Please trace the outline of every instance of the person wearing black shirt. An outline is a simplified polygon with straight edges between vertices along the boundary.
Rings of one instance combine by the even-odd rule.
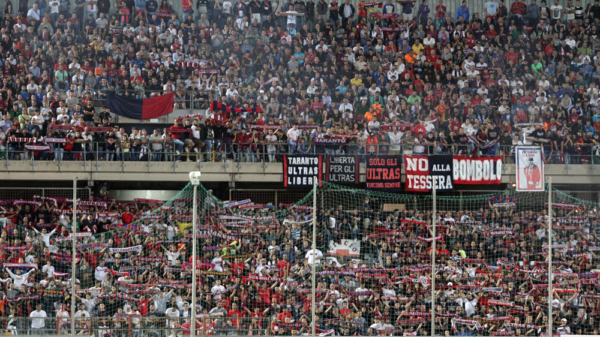
[[[260,0],[253,0],[248,3],[248,5],[252,17],[250,21],[256,20],[260,23],[261,22],[262,6]]]
[[[495,140],[498,141],[500,137],[500,133],[498,127],[494,126],[492,123],[489,123],[486,130],[486,134],[487,140],[491,142]],[[498,153],[499,145],[498,143],[492,147],[491,146],[488,150],[488,155],[497,155]]]
[[[594,3],[594,4],[591,9],[591,11],[593,14],[594,19],[600,19],[600,1],[598,0],[596,0]]]
[[[592,154],[592,149],[595,144],[596,146],[596,144],[592,135],[591,131],[585,134],[583,138],[583,143],[582,156],[591,156]],[[591,157],[587,157],[589,158],[587,159],[591,161]]]
[[[457,154],[461,154],[464,155],[468,154],[468,147],[469,139],[464,130],[465,129],[461,127],[458,133],[453,136],[452,141],[454,144],[458,145],[457,150]]]
[[[424,140],[424,144],[426,147],[427,154],[431,155],[435,154],[435,150],[437,147],[437,142],[436,137],[435,137],[433,132],[429,132],[425,138]]]
[[[93,106],[92,102],[90,100],[83,109],[83,119],[86,124],[93,126],[94,122],[95,113],[95,109]]]
[[[74,137],[73,138],[73,142],[74,140],[72,151],[74,155],[74,159],[78,160],[82,160],[83,156],[82,157],[83,147],[83,142],[86,140],[82,137],[81,132],[77,131]]]
[[[510,147],[512,146],[512,138],[509,133],[506,129],[500,137],[499,136],[499,141],[500,151],[501,151],[503,155],[508,155],[510,151]]]
[[[542,143],[544,154],[544,158],[551,159],[551,157],[553,153],[554,141],[553,143],[552,136],[550,130],[544,132],[543,140],[544,139],[548,141]]]

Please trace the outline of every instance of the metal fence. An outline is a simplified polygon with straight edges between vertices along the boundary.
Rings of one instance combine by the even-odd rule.
[[[73,194],[73,188],[30,188],[2,187],[0,190],[0,200],[33,200],[35,196],[46,197],[64,198],[65,199],[72,198]],[[78,188],[77,191],[78,199],[86,201],[91,200],[92,196],[92,191],[88,188]]]

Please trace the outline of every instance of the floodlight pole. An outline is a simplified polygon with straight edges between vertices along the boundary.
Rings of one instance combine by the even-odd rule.
[[[77,206],[77,185],[78,177],[73,177],[73,198],[72,221],[72,246],[71,277],[71,336],[75,336],[75,302],[76,288],[75,290],[76,282],[76,244],[76,238]]]
[[[552,309],[553,294],[553,290],[552,286],[553,278],[552,253],[552,180],[549,176],[547,185],[548,189],[548,330],[549,328],[548,336],[552,337],[553,326],[552,315],[553,307]]]
[[[317,217],[316,207],[317,203],[317,178],[316,175],[313,179],[313,217],[312,250],[312,282],[311,291],[312,289],[311,298],[312,303],[311,308],[312,323],[311,336],[315,337],[316,331],[316,319],[315,321],[316,313],[316,262],[316,233],[317,223],[316,225]]]
[[[192,305],[191,310],[192,312],[191,317],[190,336],[194,337],[196,332],[196,324],[197,290],[197,276],[196,265],[197,255],[196,251],[197,243],[197,209],[198,205],[197,198],[197,190],[199,183],[199,179],[201,175],[201,172],[197,171],[195,172],[190,172],[189,176],[191,183],[193,186],[193,208],[192,231]]]
[[[430,314],[431,322],[431,336],[434,337],[435,335],[435,297],[436,293],[435,289],[436,285],[435,278],[436,249],[436,213],[437,209],[436,180],[437,176],[432,176],[433,183],[432,186],[432,198],[433,202],[432,207],[432,234],[433,238],[432,245],[432,269],[431,273],[432,277],[431,282],[431,316]]]

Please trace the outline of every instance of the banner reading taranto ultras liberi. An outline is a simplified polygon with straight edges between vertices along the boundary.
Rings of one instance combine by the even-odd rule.
[[[316,177],[320,186],[322,185],[323,175],[323,164],[321,155],[283,155],[283,172],[284,186],[292,188],[312,188],[314,183],[313,179]]]
[[[323,161],[325,155],[283,155],[284,187],[309,188],[313,186],[313,177],[333,183],[350,185],[359,184],[360,179],[360,164],[365,164],[364,181],[368,189],[390,192],[406,191],[411,192],[431,192],[435,184],[436,191],[443,192],[452,191],[456,185],[496,185],[502,182],[502,156],[474,157],[446,155],[435,155],[431,156],[423,155],[379,155],[361,156],[351,155],[327,156],[327,160]],[[405,173],[401,172],[403,161],[405,166]]]

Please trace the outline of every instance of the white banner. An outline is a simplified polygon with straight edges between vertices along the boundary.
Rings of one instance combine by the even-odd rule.
[[[336,243],[331,240],[327,254],[330,255],[339,256],[360,257],[360,241],[358,240],[342,239],[340,243]]]
[[[524,191],[529,192],[544,191],[544,169],[543,154],[540,147],[516,147],[516,185],[517,191]]]

